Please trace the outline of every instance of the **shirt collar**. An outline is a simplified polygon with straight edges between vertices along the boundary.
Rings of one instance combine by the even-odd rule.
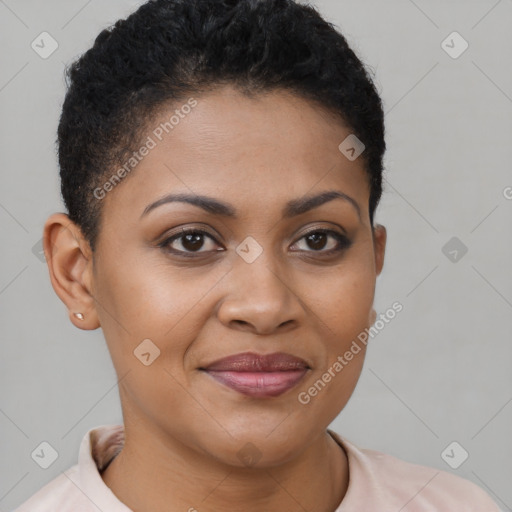
[[[89,430],[84,437],[80,447],[78,460],[81,489],[92,505],[91,510],[105,512],[133,512],[117,498],[101,477],[101,473],[119,452],[124,444],[124,425],[102,425]]]
[[[79,474],[82,491],[94,506],[102,512],[134,512],[119,500],[102,479],[101,474],[120,451],[124,444],[124,425],[111,424],[96,427],[89,430],[84,437],[81,444],[79,454]],[[349,473],[349,484],[344,499],[335,512],[346,512],[351,504],[364,502],[377,508],[383,497],[378,493],[379,485],[366,457],[361,453],[359,449],[335,432],[329,429],[327,431],[335,441],[347,454]],[[362,478],[366,482],[364,486],[358,485]]]

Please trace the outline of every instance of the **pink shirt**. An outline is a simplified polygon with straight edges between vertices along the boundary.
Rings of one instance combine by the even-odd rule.
[[[331,435],[344,449],[348,455],[349,473],[349,487],[343,500],[335,512],[499,512],[499,508],[482,489],[471,482],[450,473],[427,467],[412,464],[376,451],[358,448],[329,429]],[[78,463],[62,473],[43,487],[13,512],[99,512],[133,512],[120,501],[103,481],[100,473],[122,448],[124,441],[124,425],[102,425],[88,431],[82,441],[79,451]]]

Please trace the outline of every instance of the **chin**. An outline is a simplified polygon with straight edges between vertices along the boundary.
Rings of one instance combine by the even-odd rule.
[[[264,442],[245,440],[237,444],[235,451],[230,453],[228,464],[234,467],[252,469],[267,469],[282,465],[296,458],[301,453],[300,445],[293,445],[285,446],[280,442],[272,442],[267,440]]]
[[[230,430],[231,438],[224,436],[207,449],[214,458],[228,465],[240,468],[257,468],[261,469],[274,467],[285,463],[297,457],[304,450],[307,437],[306,432],[302,437],[299,433],[291,432],[286,428],[272,430],[269,423],[263,427],[251,426],[244,429],[240,428],[234,431]]]

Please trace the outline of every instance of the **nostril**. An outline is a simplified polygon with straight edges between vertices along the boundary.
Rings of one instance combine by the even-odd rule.
[[[233,320],[232,323],[239,326],[246,327],[250,325],[247,321],[239,320]]]

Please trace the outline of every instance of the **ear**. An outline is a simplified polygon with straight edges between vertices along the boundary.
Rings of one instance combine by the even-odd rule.
[[[373,229],[373,239],[375,258],[375,270],[378,276],[381,272],[383,267],[385,254],[387,235],[386,228],[382,225],[376,224]]]
[[[376,224],[372,232],[374,249],[375,257],[375,269],[377,276],[381,273],[383,266],[384,262],[385,250],[386,246],[387,234],[386,228],[382,225]],[[369,319],[369,325],[372,326],[375,322],[377,314],[376,315],[376,310],[372,308]]]
[[[49,217],[45,223],[43,237],[43,247],[49,271],[51,283],[56,293],[68,309],[68,314],[71,321],[76,327],[87,330],[93,330],[100,326],[95,306],[95,301],[92,291],[93,283],[92,252],[89,244],[84,238],[79,227],[71,221],[65,213],[55,213]],[[78,319],[73,313],[78,312],[83,314],[84,320]]]

